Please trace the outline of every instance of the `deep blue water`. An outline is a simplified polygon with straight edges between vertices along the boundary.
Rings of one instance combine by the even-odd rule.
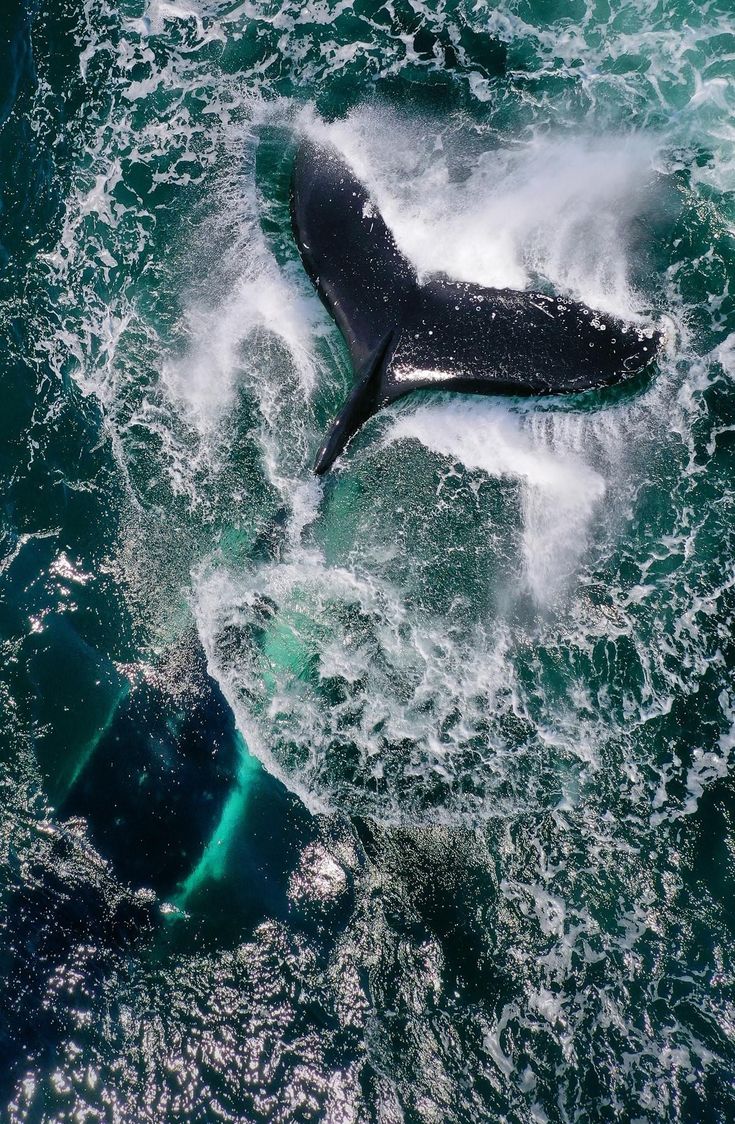
[[[733,974],[733,434],[735,430],[735,17],[730,0],[437,2],[153,0],[5,0],[0,15],[0,353],[2,816],[0,831],[0,1104],[8,1121],[212,1122],[729,1121],[735,1118]],[[309,471],[320,438],[352,379],[342,341],[304,277],[290,231],[288,196],[293,153],[303,132],[330,137],[366,181],[415,267],[489,285],[537,286],[666,326],[667,345],[655,372],[624,390],[540,404],[423,394],[385,412],[365,427],[334,473],[319,483]]]

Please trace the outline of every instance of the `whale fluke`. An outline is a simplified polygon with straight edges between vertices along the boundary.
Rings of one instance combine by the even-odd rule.
[[[361,425],[379,409],[416,389],[433,388],[483,394],[542,395],[578,392],[617,383],[643,370],[655,358],[662,334],[591,309],[578,302],[537,292],[487,288],[437,275],[422,284],[362,184],[335,148],[305,141],[297,153],[291,190],[291,212],[294,235],[306,270],[347,342],[355,375],[355,386],[318,452],[313,471],[320,475],[327,471]]]

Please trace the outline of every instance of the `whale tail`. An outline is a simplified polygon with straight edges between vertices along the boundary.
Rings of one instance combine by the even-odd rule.
[[[291,195],[292,226],[305,269],[346,340],[355,374],[355,385],[317,454],[314,470],[319,476],[328,470],[361,425],[381,408],[416,389],[432,388],[482,394],[541,395],[573,393],[618,383],[645,369],[654,359],[662,338],[658,331],[639,327],[573,301],[536,292],[487,288],[437,275],[424,284],[400,250],[369,194],[336,150],[307,141],[300,147],[295,164]]]

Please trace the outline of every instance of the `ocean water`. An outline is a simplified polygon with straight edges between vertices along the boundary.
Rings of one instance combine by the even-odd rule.
[[[8,1122],[438,1124],[594,1121],[732,1121],[735,1117],[735,842],[733,632],[735,609],[735,14],[731,0],[242,0],[3,0],[0,16],[1,718],[0,1106]],[[344,345],[304,275],[289,228],[291,159],[302,135],[328,136],[362,175],[415,267],[489,285],[537,286],[666,327],[666,348],[651,375],[616,391],[540,403],[419,394],[372,419],[324,481],[309,470],[322,434],[352,381]]]

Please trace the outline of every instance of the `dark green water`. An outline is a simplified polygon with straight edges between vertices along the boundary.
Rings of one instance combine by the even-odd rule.
[[[434,2],[149,0],[4,0],[0,22],[0,227],[2,772],[0,998],[0,1103],[7,1121],[218,1122],[732,1121],[735,1117],[733,684],[735,348],[735,17],[731,0]],[[668,348],[652,377],[621,392],[541,405],[419,396],[372,421],[324,483],[309,474],[321,433],[351,380],[342,343],[303,275],[289,231],[287,184],[300,132],[327,132],[358,168],[416,266],[491,285],[537,285],[667,325]]]

